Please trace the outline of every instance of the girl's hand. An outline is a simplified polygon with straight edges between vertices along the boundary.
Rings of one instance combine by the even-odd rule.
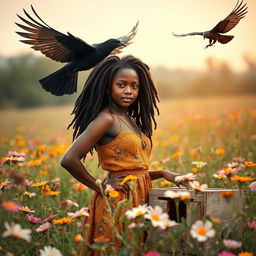
[[[186,174],[187,175],[182,175],[166,170],[164,172],[163,178],[164,178],[169,181],[173,183],[178,187],[180,188],[181,185],[187,188],[188,189],[192,189],[192,188],[187,181],[195,180],[196,176],[194,174],[190,173]]]
[[[105,193],[106,187],[106,185],[110,185],[114,190],[118,191],[122,191],[127,194],[129,193],[130,189],[128,184],[126,184],[120,185],[120,182],[128,175],[126,174],[122,174],[111,178],[108,176],[105,178],[102,184],[103,193]]]

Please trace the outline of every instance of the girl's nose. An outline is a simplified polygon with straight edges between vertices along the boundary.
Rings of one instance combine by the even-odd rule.
[[[125,88],[124,92],[127,93],[132,93],[131,87],[129,86],[125,86]]]

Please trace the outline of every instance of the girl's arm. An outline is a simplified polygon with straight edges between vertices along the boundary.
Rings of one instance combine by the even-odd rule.
[[[85,185],[89,187],[95,191],[101,194],[101,189],[96,183],[96,179],[90,175],[82,163],[81,160],[105,133],[109,128],[113,126],[114,118],[109,114],[105,112],[101,112],[96,118],[96,119],[89,124],[87,128],[73,143],[63,156],[61,160],[61,166],[65,168],[72,176]]]
[[[180,174],[175,173],[168,170],[159,170],[161,171],[155,170],[149,170],[149,173],[151,180],[160,179],[158,178],[163,178],[173,183],[177,186],[180,187],[180,185],[184,186],[188,189],[191,189],[191,187],[188,183],[183,181],[184,180],[179,181],[175,179],[178,176],[180,176]],[[193,179],[196,177],[194,176],[190,178]]]

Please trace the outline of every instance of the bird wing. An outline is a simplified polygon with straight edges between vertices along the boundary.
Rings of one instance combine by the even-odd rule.
[[[193,33],[182,34],[178,34],[172,33],[173,35],[177,37],[181,37],[190,36],[199,35],[203,36],[203,32],[191,32]]]
[[[15,32],[27,40],[20,40],[21,42],[32,45],[31,49],[32,48],[37,51],[41,51],[41,53],[55,61],[64,62],[68,62],[72,60],[80,54],[85,54],[96,50],[94,47],[88,44],[79,38],[76,37],[69,33],[66,35],[62,33],[55,30],[45,23],[38,15],[34,9],[31,4],[31,9],[36,16],[42,23],[38,22],[33,18],[23,9],[24,12],[28,19],[28,20],[18,15],[17,16],[25,23],[30,26],[26,26],[16,23],[15,24],[26,31],[31,33]]]
[[[240,0],[238,0],[236,5],[232,12],[223,20],[218,23],[211,31],[212,32],[221,33],[225,33],[229,31],[234,28],[245,15],[248,11],[247,12],[246,2],[243,6],[243,0],[239,3]]]
[[[132,40],[135,36],[136,35],[139,22],[138,20],[136,24],[132,29],[127,35],[117,38],[120,41],[124,44],[126,45],[124,46],[120,46],[114,49],[111,53],[111,55],[115,55],[116,54],[121,53],[123,48],[128,46],[129,45],[133,43]]]

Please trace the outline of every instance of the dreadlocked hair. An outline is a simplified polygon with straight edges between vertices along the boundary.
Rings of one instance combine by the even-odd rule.
[[[96,66],[92,71],[86,81],[83,90],[77,99],[73,110],[71,114],[75,114],[72,121],[68,126],[68,130],[72,125],[74,130],[73,135],[73,141],[79,136],[104,108],[108,106],[110,111],[113,111],[111,106],[113,101],[111,97],[111,85],[115,75],[121,68],[130,68],[136,71],[139,78],[139,94],[137,100],[128,108],[128,115],[134,119],[141,131],[147,135],[152,143],[151,136],[152,138],[152,123],[153,121],[155,130],[157,126],[155,119],[155,109],[159,115],[159,110],[157,106],[157,101],[159,102],[158,93],[153,82],[149,71],[149,67],[140,60],[133,56],[130,55],[120,58],[116,56],[111,56],[105,59]],[[90,151],[92,153],[94,146]]]

